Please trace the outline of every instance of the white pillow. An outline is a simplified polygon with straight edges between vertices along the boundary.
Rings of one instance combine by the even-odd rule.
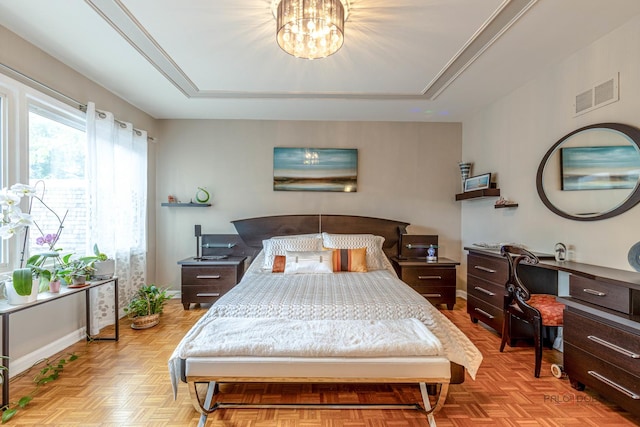
[[[371,234],[334,234],[322,232],[323,247],[333,249],[356,249],[366,247],[367,270],[376,270],[385,269],[386,262],[385,261],[386,256],[382,248],[384,241],[384,237]]]
[[[270,270],[273,268],[273,262],[276,255],[286,255],[286,251],[317,251],[322,249],[322,239],[318,236],[313,236],[309,237],[293,237],[289,238],[285,237],[279,237],[263,240],[264,261],[263,268]]]
[[[286,262],[284,272],[284,274],[298,274],[305,273],[326,274],[333,273],[333,267],[332,263],[333,259],[333,251],[322,250],[324,251],[286,251]]]

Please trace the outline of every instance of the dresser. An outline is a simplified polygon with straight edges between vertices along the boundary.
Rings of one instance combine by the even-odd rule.
[[[452,310],[456,301],[456,267],[459,262],[439,256],[436,262],[427,262],[426,258],[420,259],[401,259],[393,257],[391,261],[400,279],[406,283],[428,300],[434,305],[445,304],[449,310]]]
[[[634,414],[640,417],[640,274],[631,272],[573,263],[575,265],[562,267],[566,271],[575,268],[569,278],[569,295],[558,299],[566,305],[564,315],[564,367],[573,387],[579,390],[589,387]]]
[[[226,258],[217,260],[197,260],[193,258],[189,258],[178,262],[181,267],[181,300],[185,310],[189,309],[191,303],[212,303],[231,289],[241,280],[244,272],[244,264],[247,257],[241,256],[230,256]]]
[[[481,248],[465,247],[468,252],[467,259],[467,312],[474,323],[480,321],[486,324],[501,334],[504,319],[503,306],[505,291],[505,284],[508,278],[508,263],[498,250],[493,250]],[[556,271],[523,265],[519,268],[519,275],[524,284],[534,293],[542,293],[557,294],[558,284]],[[519,339],[529,339],[532,335],[532,327],[522,319],[513,318],[512,325],[512,341]],[[535,253],[542,259],[553,259],[552,255]]]

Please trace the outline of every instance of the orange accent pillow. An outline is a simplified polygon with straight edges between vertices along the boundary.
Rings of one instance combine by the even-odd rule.
[[[286,262],[286,256],[284,255],[275,255],[274,258],[272,270],[272,273],[284,273]]]
[[[353,249],[333,249],[333,272],[367,272],[366,251],[366,247]]]

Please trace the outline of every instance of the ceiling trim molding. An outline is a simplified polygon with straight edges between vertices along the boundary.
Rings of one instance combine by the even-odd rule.
[[[197,86],[133,15],[120,0],[86,0],[84,1],[127,42],[187,98],[214,99],[234,98],[247,99],[332,99],[355,100],[434,100],[526,12],[535,4],[538,0],[505,0],[501,5],[479,30],[474,34],[464,46],[426,87],[421,93],[409,94],[336,92],[248,92],[205,90]]]
[[[440,72],[434,79],[425,89],[423,93],[427,99],[434,100],[452,83],[503,34],[538,1],[536,0],[505,0],[503,3],[486,22],[469,40],[465,45]]]

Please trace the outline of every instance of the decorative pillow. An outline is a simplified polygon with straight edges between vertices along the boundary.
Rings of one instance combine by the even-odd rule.
[[[286,256],[282,255],[275,255],[272,269],[272,273],[283,273],[285,269],[286,260]]]
[[[336,272],[344,271],[349,272],[367,272],[366,253],[366,247],[355,249],[333,249],[333,271]]]
[[[333,251],[328,251],[304,251],[300,252],[288,251],[286,253],[286,262],[284,272],[284,274],[319,273],[324,274],[329,273],[333,273],[332,263],[333,259]]]
[[[382,246],[384,242],[384,237],[371,234],[334,234],[322,232],[323,247],[333,249],[356,249],[366,247],[366,264],[368,270],[376,270],[385,269],[385,260],[386,256],[382,250]]]
[[[263,250],[265,254],[263,268],[270,270],[273,268],[274,257],[277,255],[285,255],[287,251],[316,251],[322,249],[322,238],[315,236],[310,237],[294,237],[290,238],[282,237],[272,238],[267,240],[263,240]]]

